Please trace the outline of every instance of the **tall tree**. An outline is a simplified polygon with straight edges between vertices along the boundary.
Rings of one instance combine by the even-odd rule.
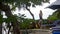
[[[28,10],[32,16],[34,20],[34,15],[33,15],[28,7],[30,7],[32,2],[33,4],[32,3],[33,8],[35,5],[41,5],[42,2],[47,2],[49,0],[0,0],[0,10],[5,12],[7,17],[10,18],[10,21],[13,21],[12,25],[13,23],[15,30],[16,28],[18,29],[14,31],[16,32],[18,30],[19,32],[19,27],[16,26],[18,26],[18,22],[17,19],[13,16],[12,15],[11,10],[14,10],[17,6],[20,10],[21,7]],[[16,34],[20,34],[18,31]],[[15,25],[14,23],[15,20]],[[11,19],[11,18],[12,18],[13,19]]]
[[[33,18],[34,20],[34,17],[32,13],[28,7],[30,7],[32,2],[33,4],[32,3],[33,8],[35,5],[41,5],[43,1],[44,2],[48,2],[50,0],[9,0],[11,1],[7,0],[1,0],[0,3],[1,3],[0,6],[1,4],[0,9],[6,12],[6,14],[6,15],[10,16],[8,15],[10,13],[10,11],[12,10],[16,8],[17,7],[20,9],[22,7],[28,10],[31,15]],[[8,11],[5,10],[8,9],[10,9],[9,6],[11,5],[12,8],[10,8],[12,9]],[[8,14],[7,15],[7,12],[8,12],[9,13]],[[8,4],[9,4],[9,5],[8,6]],[[6,8],[3,8],[4,7]]]

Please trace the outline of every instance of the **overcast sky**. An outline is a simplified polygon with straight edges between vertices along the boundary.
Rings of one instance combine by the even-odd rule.
[[[43,19],[48,19],[46,18],[50,15],[52,15],[52,13],[56,10],[48,9],[50,8],[44,9],[44,8],[48,6],[56,0],[51,0],[49,5],[49,3],[44,3],[43,6],[36,6],[36,8],[32,7],[30,7],[31,12],[34,14],[35,18],[35,19],[39,19],[39,11],[42,10],[43,14]],[[26,16],[26,18],[32,18],[29,12],[26,10],[21,9],[19,13],[19,11],[20,10],[15,10],[17,11],[13,13],[17,14],[18,13],[25,14]]]

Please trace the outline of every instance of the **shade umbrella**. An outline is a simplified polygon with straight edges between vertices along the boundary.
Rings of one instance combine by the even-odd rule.
[[[57,0],[50,5],[51,6],[45,7],[47,8],[54,9],[52,10],[59,9],[60,9],[60,0]]]

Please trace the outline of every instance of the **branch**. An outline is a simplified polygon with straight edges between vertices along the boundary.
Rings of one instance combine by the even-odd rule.
[[[35,19],[33,13],[29,10],[31,9],[28,9],[27,5],[26,8],[29,12],[33,18],[34,21]]]

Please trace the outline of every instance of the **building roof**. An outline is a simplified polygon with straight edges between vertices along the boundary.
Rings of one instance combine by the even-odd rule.
[[[54,9],[52,10],[59,9],[60,9],[60,0],[57,0],[50,5],[51,6],[45,7],[47,8]]]

